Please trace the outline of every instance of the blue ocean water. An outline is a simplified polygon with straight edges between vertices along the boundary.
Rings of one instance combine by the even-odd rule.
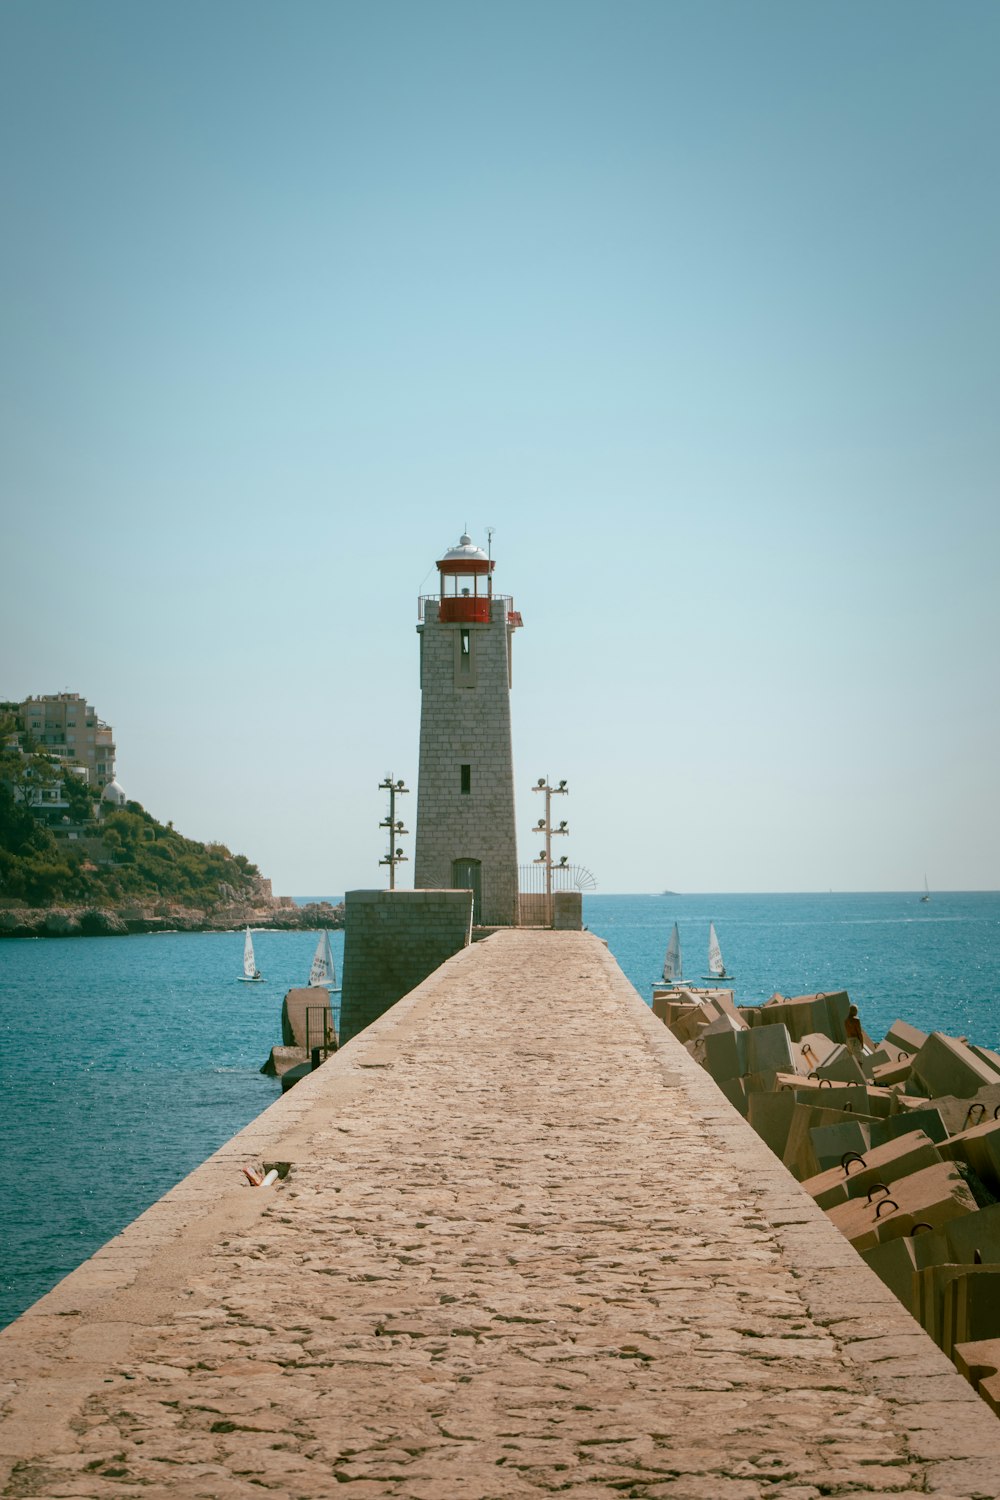
[[[1000,1048],[1000,892],[935,893],[926,905],[912,892],[863,894],[588,896],[583,904],[586,924],[605,940],[632,984],[648,999],[651,982],[661,976],[664,952],[673,922],[679,924],[685,977],[696,983],[707,973],[708,923],[715,923],[727,971],[733,975],[738,1003],[760,1003],[777,991],[787,995],[847,989],[870,1036],[881,1037],[897,1017],[926,1030],[938,1029],[965,1036],[985,1047]]]
[[[267,984],[241,985],[242,933],[0,941],[0,1088],[4,1181],[0,1204],[0,1326],[11,1320],[279,1096],[279,1085],[257,1071],[280,1036],[280,1004],[286,989],[305,982],[317,935],[263,931],[253,941]],[[708,921],[714,921],[739,1000],[756,1002],[772,994],[848,988],[873,1036],[901,1015],[924,1029],[942,1029],[999,1048],[1000,893],[936,894],[926,906],[910,895],[586,896],[583,913],[589,928],[605,939],[630,980],[645,998],[660,971],[671,924],[679,922],[687,975],[696,980],[706,969]],[[342,967],[343,933],[330,934],[339,973]]]
[[[7,940],[0,943],[0,1119],[2,1126],[4,1192],[0,1196],[0,1323],[2,1327],[280,1096],[280,1084],[258,1071],[280,1037],[280,1005],[287,989],[306,982],[317,939],[315,932],[254,932],[255,954],[266,983],[240,984],[244,933],[169,933],[126,937]],[[338,975],[342,970],[343,932],[330,932]]]

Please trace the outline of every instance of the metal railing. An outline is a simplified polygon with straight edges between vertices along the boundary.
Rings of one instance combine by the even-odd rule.
[[[426,619],[436,620],[438,616],[438,607],[442,601],[442,596],[438,594],[427,596],[418,596],[418,623],[424,623]],[[514,614],[513,607],[513,596],[493,594],[492,599],[494,606],[502,605],[504,616],[509,619]],[[457,596],[445,595],[445,600],[450,601]],[[483,602],[484,596],[478,596],[479,601]],[[494,618],[497,613],[494,608]]]

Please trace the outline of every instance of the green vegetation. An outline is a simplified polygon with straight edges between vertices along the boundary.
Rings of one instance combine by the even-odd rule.
[[[224,845],[198,843],[159,822],[133,801],[96,819],[92,791],[72,772],[63,780],[64,797],[70,808],[58,810],[58,822],[49,822],[45,808],[28,806],[32,789],[53,784],[53,763],[35,751],[23,752],[9,744],[10,726],[0,720],[0,898],[17,898],[39,907],[62,904],[104,906],[164,900],[176,905],[209,909],[251,896],[260,874],[244,855],[232,855]]]

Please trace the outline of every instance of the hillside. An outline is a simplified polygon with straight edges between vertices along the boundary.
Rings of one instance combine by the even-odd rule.
[[[99,820],[50,826],[15,801],[11,788],[0,781],[0,898],[23,900],[33,906],[86,903],[107,906],[154,900],[207,909],[253,899],[262,892],[259,869],[243,855],[234,855],[221,844],[204,844],[185,838],[170,826],[161,824],[135,801],[103,814]]]

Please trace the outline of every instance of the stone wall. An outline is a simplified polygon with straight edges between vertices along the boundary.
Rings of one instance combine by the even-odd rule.
[[[346,894],[346,922],[340,1027],[340,1045],[356,1036],[454,954],[471,943],[472,891],[439,890],[355,891]]]
[[[421,722],[414,883],[417,888],[450,888],[453,884],[453,860],[478,860],[481,867],[481,907],[475,920],[485,925],[517,923],[517,866],[509,688],[511,629],[507,620],[507,599],[494,599],[491,623],[466,625],[439,622],[434,604],[428,605],[421,633]],[[471,649],[467,660],[460,652],[461,630],[468,629]],[[470,767],[470,790],[462,791],[461,766]]]
[[[553,893],[553,927],[557,930],[571,930],[578,931],[582,929],[582,896],[580,891],[561,891]]]

